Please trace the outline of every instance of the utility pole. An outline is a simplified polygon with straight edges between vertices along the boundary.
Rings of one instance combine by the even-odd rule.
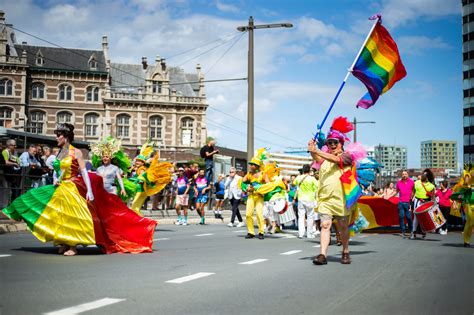
[[[355,117],[354,116],[353,123],[354,127],[353,134],[353,142],[354,144],[357,140],[357,124],[374,124],[377,122],[373,121],[357,121]]]
[[[253,156],[254,150],[254,42],[253,33],[254,29],[271,28],[282,28],[280,27],[290,28],[294,26],[290,23],[267,24],[259,25],[254,25],[254,21],[251,15],[247,26],[241,26],[237,27],[237,31],[243,32],[248,31],[249,35],[248,36],[249,40],[248,49],[248,74],[247,78],[248,82],[248,95],[247,140],[247,162],[249,162]]]

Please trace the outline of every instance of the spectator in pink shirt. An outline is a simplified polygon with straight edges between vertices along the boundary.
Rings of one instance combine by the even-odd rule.
[[[414,182],[408,177],[408,173],[405,169],[402,173],[402,178],[397,182],[396,189],[399,195],[398,211],[399,213],[399,221],[402,237],[406,239],[405,228],[405,223],[404,221],[406,216],[408,224],[409,231],[412,231],[413,224],[410,209],[410,202],[413,196]]]
[[[451,205],[451,203],[450,198],[452,194],[452,190],[448,188],[448,184],[447,180],[443,180],[440,185],[440,188],[436,191],[435,195],[439,205],[440,209],[441,210],[446,221],[444,225],[439,229],[439,234],[443,235],[447,235],[448,217],[450,213]]]

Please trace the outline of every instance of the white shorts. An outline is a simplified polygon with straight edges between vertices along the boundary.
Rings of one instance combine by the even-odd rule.
[[[189,199],[189,195],[177,195],[176,198],[176,205],[180,205],[187,206],[188,204]]]

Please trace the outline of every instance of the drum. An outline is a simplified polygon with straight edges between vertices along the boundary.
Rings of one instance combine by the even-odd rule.
[[[440,209],[439,208],[438,204],[431,201],[423,204],[417,207],[414,212],[417,217],[419,223],[423,232],[432,232],[439,228],[445,223],[445,219]]]
[[[283,224],[285,224],[292,221],[296,219],[296,216],[292,206],[288,206],[287,202],[286,210],[282,213],[280,213],[278,214],[280,223]]]
[[[288,203],[286,199],[284,198],[280,198],[282,199],[277,199],[273,201],[273,210],[275,213],[282,214],[286,211],[287,211],[288,205]]]

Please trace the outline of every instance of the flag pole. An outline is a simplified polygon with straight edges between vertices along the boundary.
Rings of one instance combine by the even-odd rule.
[[[375,20],[367,36],[357,54],[352,64],[348,70],[346,75],[337,92],[332,102],[321,123],[321,124],[316,125],[318,130],[314,136],[314,140],[318,140],[318,137],[321,132],[321,130],[329,115],[345,84],[351,73],[365,46],[373,32],[376,26],[379,22],[381,19],[381,14],[377,14],[368,19],[373,20]]]

